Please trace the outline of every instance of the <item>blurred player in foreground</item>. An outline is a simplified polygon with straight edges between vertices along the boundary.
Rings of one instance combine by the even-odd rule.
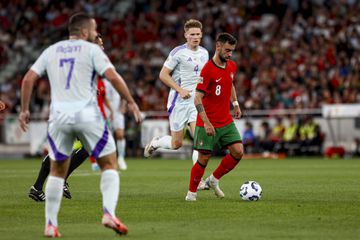
[[[236,75],[236,64],[230,59],[237,43],[236,39],[231,35],[227,33],[222,33],[217,36],[216,43],[216,49],[214,57],[206,63],[200,75],[201,77],[196,87],[195,104],[198,114],[196,125],[194,140],[194,148],[199,151],[199,156],[198,160],[193,166],[191,171],[189,189],[185,200],[190,201],[196,201],[197,195],[197,188],[203,176],[205,169],[210,158],[215,145],[218,144],[222,147],[227,147],[230,153],[225,156],[215,171],[206,180],[206,185],[213,189],[217,197],[222,198],[225,196],[219,186],[219,182],[220,178],[229,172],[236,166],[243,156],[243,149],[242,140],[230,113],[230,101],[234,108],[234,113],[236,118],[241,118],[241,111],[237,99],[233,82]]]
[[[96,158],[101,169],[100,189],[102,194],[104,214],[102,220],[102,224],[120,234],[126,234],[129,229],[114,215],[119,195],[120,181],[117,169],[115,147],[114,140],[109,132],[106,121],[102,117],[97,105],[96,92],[96,72],[101,76],[105,76],[128,102],[129,109],[134,115],[136,122],[141,121],[141,114],[129,91],[128,87],[122,78],[115,70],[109,59],[99,46],[93,43],[98,34],[95,20],[82,12],[71,16],[68,25],[70,39],[58,42],[45,49],[24,77],[21,92],[21,110],[19,118],[21,128],[26,132],[30,116],[29,109],[30,99],[35,81],[47,71],[51,89],[51,102],[48,132],[49,154],[51,159],[50,174],[45,191],[46,196],[45,209],[45,237],[61,237],[58,228],[58,214],[60,207],[64,179],[68,170],[70,161],[69,157],[72,151],[72,144],[76,138],[80,139],[88,153]]]
[[[45,201],[46,196],[43,190],[43,186],[50,172],[50,158],[48,154],[43,160],[36,180],[29,190],[28,196],[36,201]],[[71,155],[71,162],[66,176],[65,181],[63,188],[63,196],[69,199],[72,198],[68,183],[66,181],[73,171],[83,163],[89,156],[88,152],[84,149],[80,141],[76,140],[73,146],[73,151]],[[104,81],[100,78],[98,78],[97,91],[97,99],[100,112],[106,121],[106,116],[104,104],[106,106],[111,110],[111,107],[107,98],[106,98]],[[90,156],[91,163],[93,171],[100,170],[95,158]],[[95,41],[103,50],[103,41],[100,34],[98,34]]]
[[[150,157],[158,148],[167,149],[178,149],[182,146],[184,134],[184,129],[189,123],[192,136],[194,136],[197,112],[194,104],[195,90],[199,75],[209,57],[208,51],[204,48],[200,46],[202,35],[202,24],[199,20],[189,19],[184,25],[184,36],[186,39],[186,43],[175,48],[171,51],[161,70],[159,77],[164,84],[171,88],[168,99],[167,106],[169,117],[171,136],[155,136],[150,143],[145,146],[144,153],[144,157]],[[192,156],[193,164],[195,164],[198,158],[198,153],[195,149]]]

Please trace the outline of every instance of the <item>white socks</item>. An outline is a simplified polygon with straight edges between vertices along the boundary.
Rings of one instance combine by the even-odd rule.
[[[120,182],[119,175],[117,171],[113,169],[102,171],[100,183],[100,188],[102,195],[103,199],[103,203],[104,213],[109,213],[110,215],[115,217],[115,209],[117,204],[120,188]]]
[[[199,153],[198,151],[194,149],[193,151],[192,158],[193,165],[197,162]]]
[[[46,225],[50,223],[52,225],[56,227],[58,226],[58,219],[57,219],[63,193],[63,191],[64,179],[59,177],[51,176],[49,176],[46,186],[45,191],[46,198],[45,205],[45,213]]]
[[[119,158],[120,158],[124,159],[125,155],[126,143],[125,139],[120,139],[122,140],[117,140],[117,149]]]
[[[171,146],[172,138],[172,137],[168,135],[164,136],[159,139],[154,141],[153,143],[153,147],[158,148],[168,149],[172,149],[172,144]]]

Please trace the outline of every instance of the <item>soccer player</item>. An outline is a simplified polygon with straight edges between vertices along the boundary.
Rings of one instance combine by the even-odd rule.
[[[167,108],[168,110],[171,136],[154,137],[150,143],[146,145],[143,156],[148,157],[152,155],[156,149],[160,148],[167,149],[179,149],[182,145],[184,131],[184,127],[189,123],[192,135],[194,134],[197,113],[194,104],[195,89],[199,75],[205,64],[209,58],[208,51],[204,48],[200,46],[202,35],[202,24],[198,20],[190,19],[185,23],[184,27],[186,43],[175,48],[171,51],[160,72],[159,79],[166,85],[171,88],[168,99]],[[194,164],[197,161],[198,151],[193,151],[192,159]]]
[[[120,182],[116,166],[115,144],[106,123],[101,114],[97,105],[96,94],[96,73],[107,78],[127,102],[130,110],[134,115],[136,122],[141,121],[141,114],[124,80],[115,70],[109,59],[99,46],[93,43],[98,33],[95,19],[83,13],[77,13],[70,17],[68,25],[69,39],[58,42],[45,49],[24,77],[21,92],[21,111],[19,116],[20,126],[23,131],[27,130],[30,116],[29,109],[30,99],[35,81],[47,71],[51,89],[51,101],[48,131],[49,155],[51,159],[50,173],[45,190],[46,197],[45,208],[45,237],[61,237],[58,228],[58,213],[60,208],[63,183],[70,163],[69,156],[72,151],[72,144],[76,138],[79,138],[86,150],[97,159],[102,172],[100,184],[104,214],[102,218],[102,224],[120,234],[126,234],[129,229],[114,215],[118,199]]]
[[[219,180],[237,165],[243,155],[243,149],[242,140],[230,113],[230,101],[234,107],[234,113],[236,118],[240,118],[241,112],[237,99],[233,81],[236,74],[236,67],[235,62],[231,61],[230,59],[235,48],[237,41],[233,36],[227,33],[222,33],[217,36],[216,43],[216,49],[214,57],[206,63],[201,73],[201,77],[196,87],[195,104],[198,114],[196,125],[194,140],[194,148],[199,151],[199,157],[197,162],[193,165],[190,176],[189,190],[185,199],[188,201],[196,201],[198,185],[203,176],[206,167],[208,162],[211,157],[214,146],[218,144],[222,147],[227,147],[230,153],[225,156],[215,171],[205,181],[208,186],[213,189],[217,197],[223,198],[224,194],[219,187]]]
[[[120,170],[127,170],[127,165],[125,161],[125,152],[126,142],[124,136],[125,121],[124,114],[125,105],[124,107],[124,101],[121,101],[121,97],[113,86],[107,81],[105,82],[106,95],[109,101],[110,108],[107,109],[112,109],[111,116],[111,125],[114,132],[116,141],[118,157],[118,165]]]
[[[46,197],[43,191],[43,186],[50,172],[50,158],[48,154],[43,160],[36,180],[34,184],[30,189],[28,195],[31,198],[36,201],[44,202]],[[65,181],[63,188],[63,196],[69,199],[72,198],[67,181],[68,178],[74,170],[82,164],[89,156],[87,152],[83,147],[79,140],[76,140],[73,145],[73,151],[71,155],[71,162],[66,176]],[[107,98],[106,98],[104,81],[99,77],[97,85],[97,96],[98,106],[101,113],[104,119],[106,120],[105,105],[111,110],[111,107]],[[91,156],[89,157],[93,171],[101,170],[100,169],[95,158]],[[103,41],[99,33],[95,40],[95,41],[103,50]]]

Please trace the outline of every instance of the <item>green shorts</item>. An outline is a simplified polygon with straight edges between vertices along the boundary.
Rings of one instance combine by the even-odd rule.
[[[226,147],[234,143],[241,142],[242,142],[242,139],[233,121],[232,123],[220,128],[215,128],[215,136],[209,136],[207,135],[204,127],[200,127],[196,126],[195,130],[194,141],[194,149],[201,151],[210,151],[212,152],[216,144],[217,144],[222,148]]]

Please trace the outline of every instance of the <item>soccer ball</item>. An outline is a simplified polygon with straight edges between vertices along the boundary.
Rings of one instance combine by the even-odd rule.
[[[240,196],[243,200],[250,201],[259,201],[262,195],[262,189],[260,185],[257,182],[253,181],[247,181],[241,186],[240,191]]]

